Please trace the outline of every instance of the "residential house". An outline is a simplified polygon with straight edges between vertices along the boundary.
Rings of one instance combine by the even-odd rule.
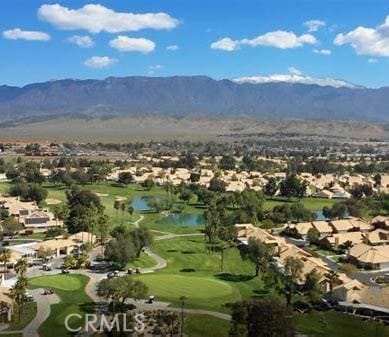
[[[389,245],[381,246],[371,246],[364,243],[359,244],[355,245],[349,250],[348,256],[351,262],[352,262],[358,266],[367,269],[389,269]]]

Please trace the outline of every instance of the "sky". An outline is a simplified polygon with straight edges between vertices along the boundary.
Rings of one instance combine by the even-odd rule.
[[[286,81],[307,78],[314,81],[318,78],[339,79],[369,87],[389,86],[389,1],[377,0],[220,0],[139,0],[76,1],[0,0],[0,84],[23,86],[29,83],[68,78],[82,79],[115,76],[150,76],[205,75],[218,79],[252,78],[264,81],[270,78],[281,78]]]

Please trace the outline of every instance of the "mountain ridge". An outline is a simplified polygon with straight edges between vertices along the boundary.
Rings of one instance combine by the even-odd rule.
[[[0,86],[0,117],[4,123],[33,118],[57,118],[65,116],[116,117],[167,116],[177,118],[189,116],[220,118],[237,118],[241,116],[256,119],[291,118],[339,120],[358,120],[388,122],[389,87],[374,89],[361,87],[355,88],[322,86],[311,84],[277,82],[261,83],[237,83],[229,79],[215,80],[205,75],[192,76],[150,77],[141,76],[121,77],[108,77],[102,80],[94,79],[67,79],[28,84],[22,87],[8,86],[4,85]]]

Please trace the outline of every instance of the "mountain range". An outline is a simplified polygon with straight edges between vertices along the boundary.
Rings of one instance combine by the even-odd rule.
[[[26,123],[34,121],[50,120],[69,116],[73,118],[106,118],[125,117],[136,118],[140,117],[197,118],[205,117],[214,119],[233,118],[276,119],[343,120],[389,122],[389,87],[374,89],[351,85],[325,85],[332,82],[326,82],[322,85],[301,83],[301,81],[289,82],[256,80],[252,78],[231,80],[217,80],[204,76],[175,76],[173,77],[126,77],[120,78],[110,77],[103,80],[83,80],[69,79],[30,84],[22,87],[0,86],[0,125],[12,125],[12,123]]]

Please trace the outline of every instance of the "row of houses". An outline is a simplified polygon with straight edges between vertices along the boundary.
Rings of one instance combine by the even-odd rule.
[[[308,233],[310,229],[315,229],[319,234],[321,238],[329,235],[336,234],[340,234],[352,232],[358,232],[365,233],[369,231],[373,228],[370,224],[360,218],[350,217],[351,218],[337,220],[323,221],[317,221],[305,222],[294,224],[288,225],[289,229],[295,231],[303,240],[307,240]]]
[[[325,275],[331,271],[330,267],[322,260],[314,256],[310,253],[300,248],[293,244],[288,243],[286,239],[269,233],[265,230],[254,226],[251,224],[236,224],[237,236],[238,240],[243,244],[247,244],[248,240],[252,237],[273,248],[274,258],[278,263],[278,265],[281,269],[285,263],[285,260],[289,257],[297,258],[303,262],[302,276],[299,282],[300,284],[304,283],[306,275],[313,271],[317,272],[321,276],[320,281],[321,284],[326,291],[330,291],[330,287]],[[340,301],[350,301],[361,300],[360,296],[356,294],[357,289],[361,290],[366,288],[366,286],[358,281],[352,279],[343,273],[339,273],[339,279],[338,283],[333,290],[333,296]]]

